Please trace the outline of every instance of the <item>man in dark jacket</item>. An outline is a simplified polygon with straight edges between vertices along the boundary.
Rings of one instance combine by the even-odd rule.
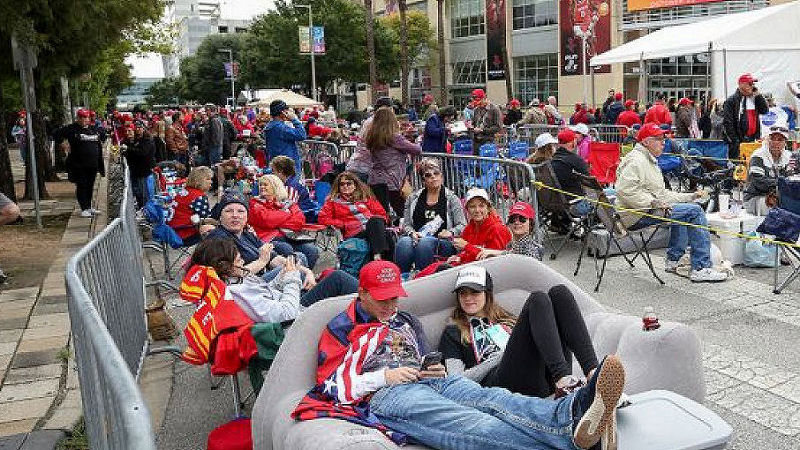
[[[520,108],[521,105],[519,100],[513,98],[509,103],[509,108],[503,120],[503,124],[507,126],[515,125],[522,120],[523,114]]]
[[[472,91],[472,98],[476,105],[472,122],[473,126],[474,153],[477,154],[480,146],[486,143],[494,142],[495,136],[502,128],[502,115],[498,107],[487,98],[484,89],[476,89]]]
[[[602,105],[598,119],[603,120],[606,118],[608,111],[609,106],[614,102],[615,96],[615,89],[609,89],[607,97]]]
[[[580,179],[574,172],[589,175],[588,164],[575,152],[576,146],[576,133],[567,127],[558,133],[559,146],[552,158],[551,163],[554,173],[562,190],[569,192],[577,196],[583,196],[584,194]],[[576,215],[583,215],[588,214],[592,205],[585,200],[581,200],[576,202],[574,197],[569,196],[565,196],[567,201],[572,203],[571,208],[572,213]]]
[[[604,118],[604,123],[613,125],[616,124],[617,119],[620,113],[622,113],[625,109],[622,102],[623,96],[622,92],[617,92],[614,97],[614,102],[609,105]]]
[[[219,118],[222,124],[223,130],[222,159],[228,159],[233,155],[231,154],[232,142],[235,140],[238,133],[235,127],[228,116],[228,111],[224,108],[220,110]]]
[[[140,208],[144,206],[148,199],[147,190],[147,180],[155,166],[155,144],[153,138],[145,129],[145,125],[141,120],[137,120],[134,125],[134,128],[127,130],[127,135],[124,144],[126,147],[124,154],[128,165],[132,190]]]
[[[451,106],[447,106],[434,113],[426,122],[423,136],[422,147],[423,152],[446,153],[447,137],[448,135],[447,124],[453,121],[456,115],[455,109]]]
[[[91,119],[89,111],[84,109],[78,109],[76,122],[58,130],[54,134],[54,142],[56,146],[65,140],[69,143],[70,150],[65,162],[69,176],[69,180],[76,185],[76,196],[82,211],[80,216],[89,218],[101,212],[92,208],[91,203],[95,179],[98,172],[103,177],[105,173],[100,136],[95,128],[90,126]]]
[[[729,158],[736,160],[739,156],[739,144],[743,142],[753,142],[761,136],[759,115],[768,113],[769,107],[766,100],[758,91],[754,84],[758,80],[749,73],[745,73],[738,78],[738,90],[725,100],[723,107],[723,120],[725,132],[725,139],[729,146]]]
[[[213,166],[221,162],[222,156],[222,151],[224,139],[224,128],[221,120],[217,114],[217,107],[213,105],[206,106],[208,116],[208,120],[205,125],[203,130],[201,148],[207,159],[208,166]]]

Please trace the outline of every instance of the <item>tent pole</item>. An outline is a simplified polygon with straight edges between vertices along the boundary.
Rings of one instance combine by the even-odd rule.
[[[713,92],[711,84],[711,79],[712,57],[712,42],[709,42],[708,51],[708,58],[707,75],[706,80],[707,78],[707,83],[706,87],[707,91],[706,98],[706,105],[708,105],[710,101]]]
[[[643,56],[643,52],[640,53],[639,66],[639,72],[638,91],[637,95],[639,102],[643,101],[646,105],[647,99],[645,78],[645,68]]]
[[[588,89],[589,87],[587,81],[588,74],[587,67],[587,49],[586,36],[582,36],[582,54],[581,61],[582,59],[583,91],[583,103],[588,105]]]
[[[592,108],[596,108],[595,81],[595,73],[594,66],[590,66],[591,78],[591,102]]]
[[[727,63],[727,50],[728,49],[724,48],[722,49],[723,55],[723,66],[724,96],[727,100],[728,94],[728,86]]]

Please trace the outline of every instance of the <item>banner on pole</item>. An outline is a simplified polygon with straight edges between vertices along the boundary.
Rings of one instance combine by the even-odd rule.
[[[486,0],[486,20],[487,64],[487,80],[504,80],[508,74],[505,73],[506,47],[506,0]]]
[[[311,52],[311,38],[308,26],[298,26],[299,46],[299,52],[302,54],[307,54]]]
[[[235,62],[231,63],[232,62],[225,62],[224,64],[225,76],[228,78],[234,78],[238,77],[239,73],[239,63]]]
[[[315,54],[325,54],[326,49],[325,45],[324,32],[324,26],[313,26],[312,41],[313,50]]]
[[[583,75],[583,57],[587,59],[586,69],[589,70],[589,62],[593,56],[610,50],[610,17],[609,2],[605,0],[560,0],[560,20],[561,76],[578,75]],[[606,65],[595,68],[594,73],[610,73],[610,65]],[[582,56],[583,40],[586,39],[586,54]]]

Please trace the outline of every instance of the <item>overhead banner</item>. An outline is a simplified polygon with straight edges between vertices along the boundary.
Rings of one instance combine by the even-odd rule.
[[[313,26],[313,35],[312,40],[313,50],[315,54],[324,54],[326,50],[325,46],[324,33],[324,26]]]
[[[307,54],[311,52],[311,38],[308,26],[298,26],[299,46],[299,52],[302,54]]]
[[[506,66],[505,62],[506,58],[506,11],[505,6],[506,0],[486,0],[486,30],[487,52],[487,80],[504,80],[506,76],[505,70]]]
[[[706,3],[717,2],[723,0],[628,0],[627,4],[627,8],[629,12],[639,11],[643,10],[659,8],[665,8]]]
[[[610,50],[610,23],[609,4],[602,0],[560,0],[560,20],[561,76],[583,75],[583,58],[587,60],[586,71],[590,71],[588,63],[593,56]],[[594,73],[610,73],[610,65],[596,67]],[[584,44],[585,39],[585,54],[583,54]]]

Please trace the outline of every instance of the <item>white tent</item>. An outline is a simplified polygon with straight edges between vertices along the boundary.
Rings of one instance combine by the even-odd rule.
[[[275,100],[283,100],[290,107],[296,108],[313,107],[322,103],[289,90],[285,89],[261,89],[253,92],[254,101],[249,103],[249,105],[254,106],[268,107],[271,102]]]
[[[592,58],[590,62],[593,66],[705,53],[711,53],[711,75],[712,97],[725,98],[736,89],[736,80],[741,73],[751,72],[759,79],[758,88],[763,93],[771,92],[777,98],[787,102],[791,97],[786,86],[787,81],[800,79],[800,0],[757,10],[727,15],[688,24],[663,28]]]

